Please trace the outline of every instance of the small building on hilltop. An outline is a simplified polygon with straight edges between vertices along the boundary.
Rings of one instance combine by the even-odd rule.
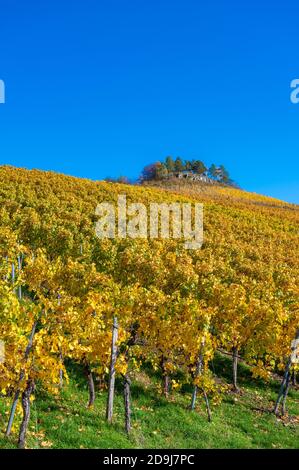
[[[168,174],[168,178],[187,179],[185,180],[201,182],[205,183],[214,184],[215,182],[205,174],[199,174],[191,170],[184,170],[180,171],[170,172]]]

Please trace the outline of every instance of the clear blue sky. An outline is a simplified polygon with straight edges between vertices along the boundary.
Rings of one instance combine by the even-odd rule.
[[[49,169],[69,174],[95,179],[123,175],[135,178],[145,164],[162,159],[168,155],[202,159],[207,163],[223,163],[243,188],[299,203],[299,106],[290,102],[290,81],[299,77],[299,1],[229,0],[204,1],[196,0],[7,0],[0,3],[0,78],[6,82],[6,105],[0,105],[0,163],[31,168]]]

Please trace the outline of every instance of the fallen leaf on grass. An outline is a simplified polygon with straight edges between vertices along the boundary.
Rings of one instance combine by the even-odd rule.
[[[42,441],[40,445],[43,447],[50,447],[54,444],[50,441]]]

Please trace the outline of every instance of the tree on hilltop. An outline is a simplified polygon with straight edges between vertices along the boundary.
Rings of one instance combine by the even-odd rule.
[[[147,181],[158,180],[166,178],[168,174],[168,170],[165,164],[164,164],[160,162],[156,162],[156,163],[145,166],[141,174],[140,179],[141,182]]]
[[[167,156],[165,160],[165,165],[169,173],[170,172],[174,172],[175,170],[175,163],[172,157],[171,156]]]
[[[185,166],[181,158],[179,157],[177,157],[175,161],[175,171],[180,172],[185,170]]]
[[[212,179],[216,179],[217,177],[217,168],[215,164],[212,164],[208,170],[208,176]]]
[[[200,175],[205,173],[207,170],[206,166],[205,165],[202,161],[198,160],[194,160],[196,161],[192,161],[192,165],[191,167],[194,172]]]

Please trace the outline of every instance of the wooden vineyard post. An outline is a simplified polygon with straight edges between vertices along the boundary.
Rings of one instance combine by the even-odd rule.
[[[127,434],[129,434],[131,430],[131,393],[130,391],[131,381],[127,372],[124,377],[124,395],[125,415],[125,429]]]
[[[238,387],[237,379],[238,375],[238,351],[237,347],[233,347],[232,351],[233,369],[233,387],[234,391],[238,393],[240,391]]]
[[[205,342],[205,338],[203,338],[201,343],[196,370],[195,378],[196,378],[202,375],[203,371],[203,365]],[[201,387],[200,389],[204,397],[204,399],[206,407],[208,419],[209,422],[211,422],[211,412],[208,397],[204,387]],[[191,402],[191,407],[190,405],[191,410],[194,410],[195,408],[198,390],[200,388],[196,385],[194,385],[194,387]]]
[[[86,364],[85,367],[85,373],[88,381],[89,399],[88,404],[88,408],[92,408],[94,404],[96,396],[95,393],[95,386],[94,382],[93,375],[91,368],[89,364]]]
[[[22,268],[22,255],[19,255],[18,258],[18,274],[20,275]],[[20,284],[18,287],[18,299],[21,300],[22,300],[22,287]]]
[[[202,373],[203,363],[203,354],[205,343],[205,339],[203,338],[201,345],[197,363],[196,370],[195,378],[199,377]],[[194,386],[191,403],[191,410],[194,410],[195,408],[197,396],[198,389],[197,385],[194,385]]]
[[[296,364],[299,363],[299,357],[298,353],[299,343],[299,331],[298,329],[295,339],[292,343],[292,352],[288,360],[285,371],[280,388],[273,412],[277,415],[279,407],[281,400],[283,400],[282,405],[282,414],[285,414],[286,405],[286,401],[289,389],[291,376],[291,368],[292,364]]]
[[[11,280],[13,287],[15,283],[15,265],[13,262],[11,265]]]
[[[162,356],[161,363],[162,372],[163,384],[163,392],[165,397],[168,398],[170,385],[169,376],[167,371],[166,366],[167,361],[165,360],[164,356]]]
[[[111,356],[109,376],[108,399],[107,403],[106,418],[109,423],[113,422],[112,421],[113,415],[113,403],[114,399],[115,381],[115,367],[117,356],[117,350],[118,328],[118,323],[117,318],[118,317],[114,316],[113,321],[112,339],[111,352]]]

